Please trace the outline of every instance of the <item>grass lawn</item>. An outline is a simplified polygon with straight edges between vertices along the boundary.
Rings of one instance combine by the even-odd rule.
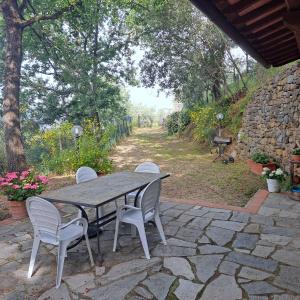
[[[166,172],[171,173],[171,177],[165,180],[163,186],[162,196],[171,199],[184,199],[196,203],[198,200],[240,206],[244,206],[258,189],[266,187],[264,181],[257,176],[252,174],[244,161],[237,161],[233,164],[226,165],[220,162],[211,163],[216,154],[210,154],[209,148],[172,136],[168,136],[166,132],[159,128],[143,128],[137,130],[127,139],[122,141],[112,153],[112,157],[116,171],[123,170],[132,170],[140,163],[147,160],[151,160],[160,165],[161,169]]]

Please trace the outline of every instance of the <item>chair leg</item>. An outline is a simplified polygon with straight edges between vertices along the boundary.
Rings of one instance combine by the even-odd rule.
[[[92,253],[89,240],[88,235],[89,234],[85,234],[85,239],[89,255],[92,268],[94,266],[94,262]]]
[[[139,222],[138,224],[137,222],[137,227],[144,252],[147,259],[150,259],[150,257],[148,245],[145,229],[144,224],[143,222]]]
[[[167,244],[165,236],[161,222],[159,215],[160,214],[155,214],[155,223],[158,230],[160,236],[164,245],[166,245]]]
[[[67,243],[60,243],[59,246],[58,250],[57,265],[57,271],[56,284],[56,288],[59,288],[61,283],[62,276],[64,264],[66,250],[67,248]]]
[[[130,225],[131,227],[131,237],[135,238],[136,236],[136,226],[132,224]]]
[[[39,247],[40,241],[39,237],[35,236],[34,239],[32,249],[30,261],[28,273],[28,278],[31,278],[33,271],[34,266],[37,254]]]
[[[116,222],[115,233],[114,237],[113,252],[117,251],[116,250],[117,244],[118,235],[119,227],[119,221],[117,217]]]

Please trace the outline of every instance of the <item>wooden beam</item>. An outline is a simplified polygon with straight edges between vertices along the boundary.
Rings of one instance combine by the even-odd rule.
[[[232,19],[232,24],[237,25],[244,25],[248,26],[261,20],[279,11],[283,11],[286,7],[285,3],[280,3],[280,1],[277,5],[273,3],[266,5],[260,9],[258,9],[258,10],[243,16],[242,17],[238,16],[234,19]]]
[[[284,59],[279,61],[273,62],[275,63],[269,62],[272,66],[276,67],[284,65],[300,58],[300,54],[297,54],[299,55],[295,55],[294,57],[287,58],[289,59]]]
[[[299,0],[285,0],[285,2],[287,6],[288,11],[298,10],[296,9],[300,8],[300,5]]]
[[[288,41],[290,45],[291,41],[294,41],[295,39],[295,38],[293,34],[290,34],[292,35],[288,37],[279,41],[279,42],[266,46],[258,47],[256,47],[257,50],[261,52],[262,51],[268,51],[270,49],[277,48],[279,49],[281,45],[285,46]]]
[[[280,39],[285,39],[291,37],[293,37],[293,33],[290,31],[284,31],[283,33],[275,35],[272,37],[270,37],[262,41],[257,41],[259,42],[253,41],[252,45],[259,47],[263,47],[268,45],[272,43],[276,44],[276,42],[282,40]]]
[[[228,21],[224,15],[214,6],[213,1],[201,0],[190,0],[197,7],[213,22],[226,34],[243,49],[247,52],[256,60],[264,66],[269,68],[269,65],[263,57],[258,53],[241,33],[232,25]],[[256,2],[258,1],[253,1]]]
[[[299,53],[299,51],[297,47],[293,47],[293,48],[288,49],[284,51],[281,51],[276,54],[274,54],[270,56],[267,55],[265,56],[267,60],[273,60],[283,58],[285,58],[292,55]]]
[[[263,19],[258,22],[251,24],[253,25],[247,26],[245,27],[245,31],[249,32],[256,33],[277,23],[281,21],[282,21],[282,12],[276,12],[276,13]]]
[[[287,44],[283,44],[282,46],[276,47],[271,48],[273,49],[265,50],[263,52],[264,56],[267,55],[271,55],[277,53],[279,52],[277,51],[283,51],[287,49],[290,49],[292,47],[297,47],[297,45],[296,41],[292,41],[294,42]]]
[[[292,31],[294,32],[297,42],[299,50],[300,52],[300,10],[296,10],[298,11],[290,11],[284,14],[283,19],[284,24]]]
[[[272,2],[272,0],[259,0],[261,1],[255,0],[242,0],[235,4],[229,6],[225,9],[223,11],[225,14],[236,13],[241,16],[245,15],[259,8],[268,3]]]

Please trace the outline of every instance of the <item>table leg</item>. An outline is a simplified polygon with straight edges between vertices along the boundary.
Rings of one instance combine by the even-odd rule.
[[[97,257],[99,262],[102,262],[102,256],[100,252],[100,241],[99,226],[99,212],[97,207],[96,209],[96,216],[97,232]]]

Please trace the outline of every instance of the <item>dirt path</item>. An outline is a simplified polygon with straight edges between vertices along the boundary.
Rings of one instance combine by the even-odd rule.
[[[165,131],[159,128],[144,128],[135,130],[134,134],[119,144],[113,152],[111,156],[114,162],[115,170],[133,170],[135,166],[144,161],[151,160],[158,164],[164,172],[171,173],[171,177],[164,181],[162,195],[163,196],[170,199],[185,199],[197,203],[198,200],[240,206],[244,206],[255,192],[260,188],[265,187],[262,180],[249,172],[245,163],[240,161],[233,164],[225,165],[220,162],[212,163],[214,157],[207,148],[197,145],[186,140],[168,136]]]

